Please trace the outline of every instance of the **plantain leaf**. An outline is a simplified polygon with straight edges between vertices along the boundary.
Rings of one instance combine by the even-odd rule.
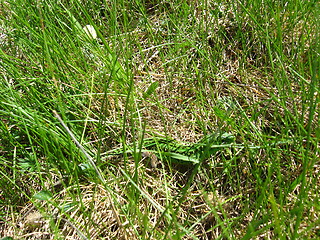
[[[42,200],[46,201],[52,198],[52,193],[46,190],[43,190],[39,192],[35,194],[34,194],[33,198],[40,200]]]
[[[188,156],[177,153],[171,152],[164,152],[163,154],[168,156],[175,160],[178,160],[179,163],[190,164],[198,164],[199,162],[199,160],[198,159],[193,157],[194,156]]]

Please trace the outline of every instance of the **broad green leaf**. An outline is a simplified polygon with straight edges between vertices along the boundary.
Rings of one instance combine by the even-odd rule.
[[[169,156],[170,158],[171,156],[171,158],[187,164],[195,164],[199,163],[199,160],[198,159],[191,156],[186,156],[178,153],[170,152],[166,152],[162,154]]]
[[[39,192],[35,194],[34,194],[33,198],[40,200],[44,200],[46,201],[52,198],[52,193],[46,190],[43,190]]]

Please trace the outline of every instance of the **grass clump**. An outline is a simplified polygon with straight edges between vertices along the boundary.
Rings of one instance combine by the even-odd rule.
[[[319,80],[318,1],[239,1],[235,2],[202,0],[146,1],[39,1],[19,0],[1,2],[0,101],[0,232],[3,237],[34,239],[246,239],[319,239]]]

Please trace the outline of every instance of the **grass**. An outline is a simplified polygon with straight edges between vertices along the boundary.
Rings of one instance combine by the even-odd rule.
[[[17,0],[1,2],[0,101],[0,235],[5,239],[262,239],[320,239],[319,216],[319,58],[318,25],[319,5],[317,1],[212,1],[208,0],[98,1],[42,1]],[[98,38],[89,37],[82,28],[87,25],[93,26]]]

